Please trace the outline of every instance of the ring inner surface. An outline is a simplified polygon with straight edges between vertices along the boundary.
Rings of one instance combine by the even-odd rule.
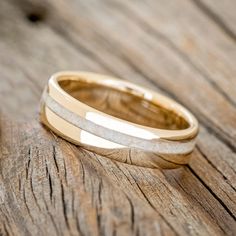
[[[73,97],[81,102],[86,104],[100,111],[118,118],[141,125],[150,127],[154,128],[172,130],[180,130],[188,128],[189,124],[184,118],[172,111],[153,103],[153,102],[146,100],[140,96],[132,94],[129,92],[119,90],[119,88],[116,89],[111,87],[94,83],[90,83],[85,81],[67,80],[63,80],[58,82],[62,89],[64,90]]]

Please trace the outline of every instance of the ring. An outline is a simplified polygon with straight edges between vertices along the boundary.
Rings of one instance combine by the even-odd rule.
[[[114,160],[126,163],[145,167],[158,168],[176,168],[188,163],[190,157],[195,145],[198,132],[198,121],[187,109],[173,100],[156,92],[150,90],[126,81],[108,76],[87,72],[60,72],[51,76],[42,95],[40,110],[40,121],[55,133],[68,141],[94,152]]]

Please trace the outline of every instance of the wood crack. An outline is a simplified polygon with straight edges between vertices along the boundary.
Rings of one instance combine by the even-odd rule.
[[[61,197],[63,212],[64,217],[66,225],[68,229],[70,228],[67,214],[67,207],[65,198],[64,187],[62,183],[61,184]]]
[[[135,213],[134,206],[129,196],[127,194],[126,196],[130,206],[130,211],[131,225],[132,231],[134,231],[134,227],[135,217]]]
[[[215,218],[207,207],[205,207],[205,205],[200,201],[195,196],[191,194],[191,197],[197,202],[198,202],[201,207],[206,210],[206,211],[212,219],[214,222],[215,220]],[[179,181],[174,177],[176,181],[176,182],[183,192],[188,196],[189,196],[189,192],[183,187],[181,183],[179,183]],[[219,224],[217,224],[218,226],[222,231],[222,233],[223,231],[226,236],[227,234],[227,233],[223,227]]]
[[[200,0],[192,0],[192,1],[202,12],[203,13],[216,24],[219,28],[235,42],[236,42],[236,35],[232,29],[227,25],[222,18],[205,4]]]
[[[154,206],[146,195],[145,193],[135,179],[133,178],[137,186],[140,191],[140,192],[146,201],[151,207],[152,209],[158,213],[163,220],[171,229],[176,235],[179,235],[175,229],[167,220],[161,213],[157,211],[156,207]]]
[[[213,168],[222,176],[225,180],[228,180],[227,176],[225,176],[225,174],[216,167],[217,166],[213,164],[213,163],[202,150],[199,145],[196,145],[196,147],[199,152],[204,158],[212,167]],[[227,185],[228,183],[230,187],[232,187],[233,190],[236,191],[236,189],[232,184],[227,181],[226,181]],[[234,173],[236,176],[236,173],[234,169],[231,168],[233,167],[228,166]]]
[[[55,165],[57,172],[58,174],[59,172],[59,170],[56,158],[57,153],[56,152],[56,148],[53,144],[53,152],[52,153]]]
[[[195,171],[192,167],[188,165],[189,170],[192,172],[192,173],[202,184],[211,194],[222,206],[235,221],[236,221],[236,218],[232,212],[222,200],[222,199],[219,198],[212,190],[201,178]]]

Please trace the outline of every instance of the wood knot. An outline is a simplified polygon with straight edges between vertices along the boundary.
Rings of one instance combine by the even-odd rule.
[[[45,20],[47,15],[47,11],[46,10],[44,7],[37,7],[36,11],[35,9],[30,11],[27,11],[26,15],[26,19],[31,23],[39,23]]]
[[[28,20],[28,21],[34,23],[40,22],[42,20],[42,16],[39,14],[34,13],[30,13],[26,16]]]

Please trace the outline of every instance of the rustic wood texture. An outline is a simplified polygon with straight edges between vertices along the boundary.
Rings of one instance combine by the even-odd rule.
[[[109,0],[70,1],[56,0],[0,0],[0,96],[1,102],[0,125],[0,235],[236,235],[236,59],[236,2],[232,0],[223,1],[203,0],[181,0],[167,1],[161,0],[131,1]],[[49,76],[58,70],[85,70],[114,75],[162,92],[177,100],[190,109],[200,121],[201,127],[196,149],[189,165],[180,169],[164,171],[137,167],[115,162],[66,142],[41,126],[38,121],[37,108],[43,88]]]

